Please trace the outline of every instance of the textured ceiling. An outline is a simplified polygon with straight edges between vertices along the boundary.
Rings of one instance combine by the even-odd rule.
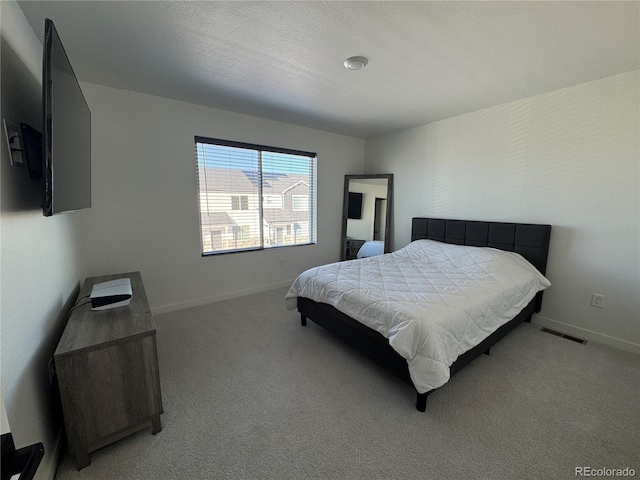
[[[391,132],[615,74],[640,68],[640,2],[367,2],[305,2],[87,1],[24,1],[18,3],[41,40],[45,16],[53,20],[80,80],[166,97],[363,138]],[[369,65],[361,71],[348,71],[341,63],[354,54],[369,57]]]

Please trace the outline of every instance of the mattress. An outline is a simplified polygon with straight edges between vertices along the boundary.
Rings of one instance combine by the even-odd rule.
[[[453,245],[430,240],[416,240],[404,248],[389,254],[314,267],[304,272],[295,280],[285,298],[287,309],[296,309],[298,296],[328,304],[386,337],[394,350],[407,360],[411,378],[418,392],[424,393],[441,386],[449,380],[449,367],[462,354],[478,344],[501,326],[516,316],[534,297],[538,291],[548,288],[551,284],[541,273],[519,254],[490,248]]]

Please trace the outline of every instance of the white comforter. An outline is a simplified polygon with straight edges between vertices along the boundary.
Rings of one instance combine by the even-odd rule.
[[[428,240],[419,240],[393,253],[357,260],[334,263],[309,269],[297,278],[286,296],[287,309],[296,309],[296,297],[304,297],[330,305],[382,334],[393,348],[408,361],[410,376],[418,392],[423,393],[445,384],[449,379],[449,367],[460,355],[478,344],[502,325],[517,315],[533,298],[537,292],[550,286],[550,282],[519,254],[495,249],[454,245]]]

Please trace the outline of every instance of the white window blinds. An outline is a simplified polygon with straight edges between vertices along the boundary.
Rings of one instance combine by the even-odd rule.
[[[315,153],[304,152],[201,137],[195,137],[202,250],[202,254],[207,254],[316,243],[316,193],[317,159]]]

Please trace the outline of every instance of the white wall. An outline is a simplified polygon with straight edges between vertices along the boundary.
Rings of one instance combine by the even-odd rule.
[[[365,147],[366,172],[394,173],[394,229],[395,249],[410,241],[410,218],[416,216],[542,223],[553,224],[547,275],[553,285],[544,297],[543,308],[535,321],[568,333],[640,352],[640,224],[639,71],[614,76],[368,140]],[[606,295],[604,310],[591,307],[590,301],[593,292]]]
[[[423,183],[425,164],[424,158],[425,140],[425,126],[420,126],[379,137],[368,139],[365,144],[365,174],[394,174],[394,189],[393,189],[390,249],[392,251],[405,246],[410,240],[411,218],[415,216],[425,216],[425,209],[422,201]]]
[[[374,185],[370,183],[361,183],[354,179],[349,181],[349,192],[363,193],[362,215],[362,219],[347,219],[347,236],[351,238],[363,240],[373,240],[374,221],[375,213],[375,199],[380,198],[387,199],[387,180],[383,179],[384,185]]]
[[[93,131],[93,206],[86,218],[89,226],[84,238],[89,275],[93,275],[138,270],[142,273],[152,309],[157,313],[267,289],[287,284],[308,267],[338,260],[340,255],[344,174],[363,171],[365,145],[363,140],[152,96],[91,84],[82,86],[92,113]],[[196,181],[194,135],[204,136],[316,152],[318,156],[318,244],[314,245],[201,257]]]
[[[65,323],[63,313],[75,296],[82,274],[82,261],[78,255],[80,218],[72,214],[45,218],[40,207],[42,196],[41,184],[28,178],[26,168],[11,167],[6,139],[3,132],[0,147],[0,211],[0,274],[1,370],[1,390],[14,440],[18,448],[38,442],[44,442],[45,456],[37,472],[37,478],[51,478],[55,470],[61,420],[53,414],[52,399],[48,376],[48,360],[53,354]],[[41,131],[41,65],[42,47],[16,3],[1,1],[1,117],[14,124],[27,123]]]

